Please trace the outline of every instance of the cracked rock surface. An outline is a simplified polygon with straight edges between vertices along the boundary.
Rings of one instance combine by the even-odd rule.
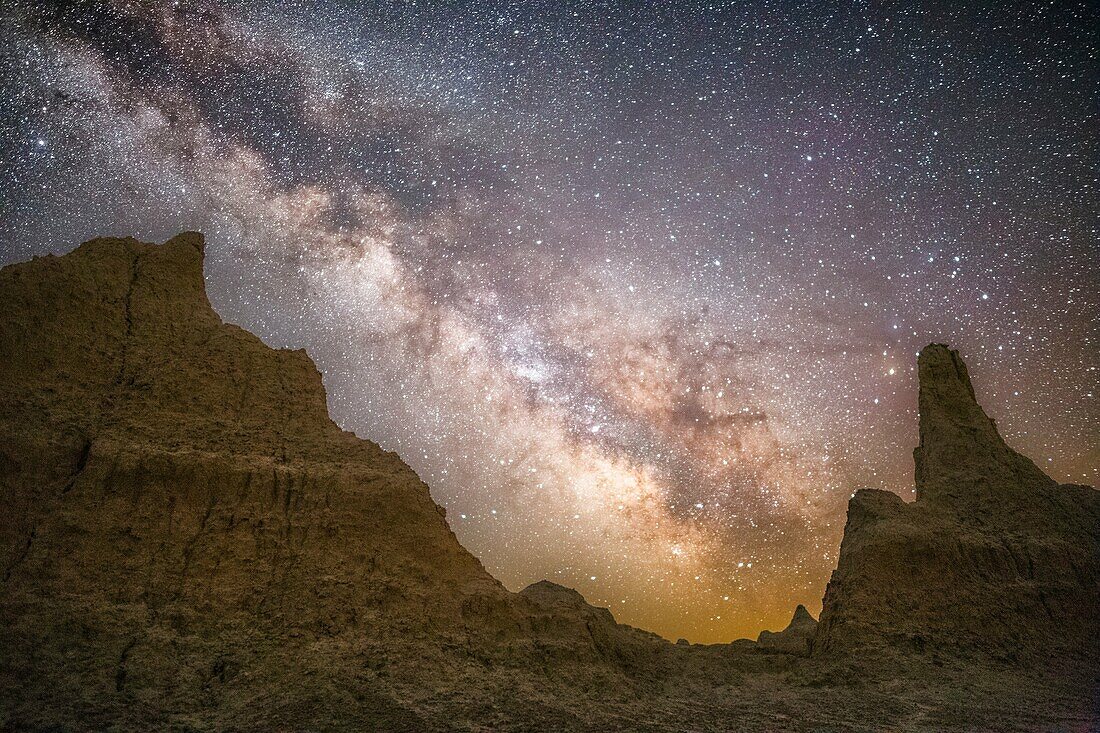
[[[399,457],[338,428],[328,417],[321,376],[304,351],[275,350],[215,314],[204,293],[202,236],[186,232],[159,246],[128,239],[95,239],[63,257],[44,257],[0,270],[0,578],[0,730],[649,730],[1058,730],[1094,724],[1095,660],[1081,646],[1096,637],[1097,492],[1086,487],[1060,487],[1004,445],[979,407],[957,354],[934,346],[921,355],[921,445],[917,451],[919,500],[911,506],[884,492],[859,492],[852,502],[839,567],[829,587],[820,625],[800,607],[787,630],[722,645],[680,645],[616,623],[608,610],[591,607],[577,592],[545,581],[514,594],[504,589],[457,541],[425,485]]]

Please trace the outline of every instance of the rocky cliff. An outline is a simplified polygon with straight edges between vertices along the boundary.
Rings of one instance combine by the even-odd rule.
[[[7,730],[730,730],[797,730],[813,724],[941,730],[988,718],[1005,730],[1034,728],[1037,720],[1083,721],[1081,684],[1034,678],[1014,666],[983,667],[987,689],[948,699],[954,680],[973,671],[948,665],[915,683],[879,682],[862,667],[860,687],[831,672],[860,649],[915,657],[977,649],[1007,660],[1011,648],[1071,648],[1096,633],[1096,493],[1081,487],[1059,487],[1003,445],[978,407],[958,357],[937,346],[921,357],[920,499],[912,506],[881,492],[860,492],[852,502],[839,566],[829,587],[820,626],[800,607],[787,630],[727,645],[677,645],[621,624],[571,590],[545,581],[510,594],[459,544],[427,488],[397,456],[339,429],[328,417],[320,375],[303,351],[276,351],[216,315],[204,295],[202,236],[187,232],[158,247],[129,239],[95,239],[63,257],[46,257],[0,270],[0,622],[0,728]]]
[[[202,236],[188,232],[159,247],[127,239],[96,240],[61,258],[47,257],[7,268],[0,275],[0,469],[4,518],[0,639],[7,714],[29,725],[61,722],[72,727],[128,719],[141,726],[159,724],[167,711],[233,721],[234,706],[265,702],[262,713],[282,722],[309,720],[311,700],[329,699],[332,673],[354,668],[359,698],[348,721],[417,720],[408,703],[396,703],[389,676],[424,683],[434,675],[459,675],[490,660],[522,659],[533,644],[542,644],[559,657],[586,662],[589,677],[622,667],[603,663],[609,653],[630,661],[634,643],[659,649],[658,638],[627,629],[583,603],[551,614],[539,600],[508,593],[457,541],[424,484],[397,456],[341,430],[329,419],[320,375],[304,351],[274,351],[240,328],[222,323],[204,295]]]
[[[937,658],[986,656],[1001,660],[1054,661],[1060,666],[1073,657],[1095,658],[1100,647],[1100,493],[1089,487],[1056,484],[1027,459],[1009,448],[977,401],[967,370],[956,351],[934,343],[919,354],[920,443],[915,452],[917,499],[911,505],[889,492],[862,490],[852,498],[837,568],[827,586],[820,626],[813,643],[814,656],[892,653],[930,655]]]
[[[238,674],[266,673],[272,696],[277,696],[281,666],[313,663],[286,653],[304,644],[327,645],[350,629],[365,630],[364,643],[390,630],[451,632],[460,627],[468,598],[505,598],[505,592],[457,542],[423,483],[396,456],[340,430],[328,418],[320,375],[303,351],[274,351],[238,327],[223,324],[207,303],[202,276],[203,242],[198,234],[182,234],[161,247],[128,240],[97,240],[62,258],[48,257],[4,269],[0,279],[0,387],[5,395],[0,421],[4,507],[2,640],[5,683],[20,690],[21,705],[7,712],[47,721],[66,709],[71,724],[126,718],[152,724],[166,704],[187,712],[210,704]],[[363,655],[364,648],[332,650]]]

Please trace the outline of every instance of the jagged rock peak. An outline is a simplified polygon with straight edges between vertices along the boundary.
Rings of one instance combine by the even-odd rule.
[[[527,598],[543,605],[549,604],[558,605],[586,606],[588,605],[582,594],[576,590],[547,580],[543,580],[530,584],[519,592]]]
[[[968,504],[986,497],[992,487],[998,485],[1049,486],[1054,483],[1029,460],[1008,447],[998,432],[995,423],[978,404],[968,371],[958,352],[943,344],[930,344],[921,351],[918,361],[919,387],[919,426],[920,442],[914,453],[917,500],[950,505]]]
[[[764,649],[799,655],[808,654],[809,644],[817,628],[817,622],[810,614],[803,604],[799,604],[796,609],[789,624],[780,632],[762,631],[758,637],[757,644]]]
[[[891,492],[861,489],[851,498],[838,564],[828,585],[812,652],[816,656],[894,653],[983,655],[998,660],[1035,659],[1045,661],[1095,648],[1100,634],[1097,570],[1100,566],[1100,495],[1090,487],[1059,485],[1003,442],[994,423],[978,404],[967,368],[957,352],[942,344],[931,344],[919,356],[920,445],[915,449],[917,502],[907,504]]]
[[[788,628],[798,625],[803,625],[807,623],[812,623],[816,624],[816,621],[808,611],[804,605],[799,604],[796,609]]]

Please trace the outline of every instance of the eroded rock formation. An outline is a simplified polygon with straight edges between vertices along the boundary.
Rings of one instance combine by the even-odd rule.
[[[184,233],[161,247],[128,240],[96,240],[61,258],[48,257],[4,269],[0,278],[0,386],[5,396],[0,421],[3,479],[4,604],[1,635],[7,681],[22,690],[25,714],[87,704],[98,716],[129,706],[140,721],[143,697],[169,695],[168,706],[194,710],[197,689],[212,699],[241,670],[278,675],[279,665],[311,665],[286,653],[295,638],[324,646],[351,629],[368,630],[372,640],[392,629],[458,634],[471,598],[505,599],[509,595],[454,538],[427,488],[398,457],[340,430],[328,417],[320,375],[303,351],[273,351],[244,330],[221,322],[204,296],[201,236]],[[368,654],[364,647],[340,653]]]
[[[762,649],[773,650],[803,656],[808,654],[810,650],[810,645],[817,629],[817,621],[812,617],[804,606],[799,604],[788,626],[779,632],[763,631],[758,636],[757,643]]]
[[[919,354],[920,443],[915,451],[917,499],[909,505],[890,492],[862,490],[851,499],[838,566],[826,590],[820,626],[812,647],[816,656],[889,653],[933,655],[938,658],[985,655],[996,659],[1036,661],[1096,656],[1100,638],[1100,493],[1090,487],[1056,484],[1027,459],[1007,446],[977,401],[967,370],[956,351],[935,343]]]
[[[917,452],[919,499],[911,506],[884,492],[859,492],[852,501],[839,566],[830,584],[820,625],[800,606],[787,630],[725,645],[678,645],[621,624],[571,590],[545,581],[510,594],[457,541],[423,482],[395,455],[339,429],[328,417],[320,375],[303,351],[276,351],[218,317],[204,295],[202,236],[187,232],[158,247],[129,239],[97,239],[62,257],[46,257],[0,270],[0,592],[0,727],[6,730],[684,730],[797,730],[816,723],[940,730],[985,719],[1005,730],[1034,728],[1036,721],[1082,721],[1090,689],[1009,666],[982,667],[986,688],[949,701],[943,696],[970,668],[930,667],[933,676],[878,684],[866,665],[847,677],[835,671],[857,655],[960,659],[974,652],[1005,661],[1043,649],[1080,661],[1096,632],[1097,502],[1091,488],[1058,486],[1005,445],[975,401],[964,366],[944,347],[930,347],[921,358],[921,445]]]

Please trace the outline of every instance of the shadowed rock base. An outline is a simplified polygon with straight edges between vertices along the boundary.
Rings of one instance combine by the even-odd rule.
[[[397,456],[339,429],[328,417],[320,375],[304,352],[272,350],[244,330],[224,323],[208,304],[202,280],[202,236],[187,232],[158,247],[128,239],[97,239],[62,257],[46,257],[0,270],[0,573],[0,726],[5,730],[633,730],[1077,730],[1096,726],[1097,492],[1086,487],[1059,487],[1005,445],[978,406],[960,360],[943,347],[930,347],[921,358],[921,445],[917,451],[919,500],[911,506],[883,492],[859,492],[852,502],[839,566],[829,586],[819,626],[800,606],[787,630],[725,645],[678,645],[621,624],[573,591],[545,581],[510,594],[459,544],[426,487]]]

